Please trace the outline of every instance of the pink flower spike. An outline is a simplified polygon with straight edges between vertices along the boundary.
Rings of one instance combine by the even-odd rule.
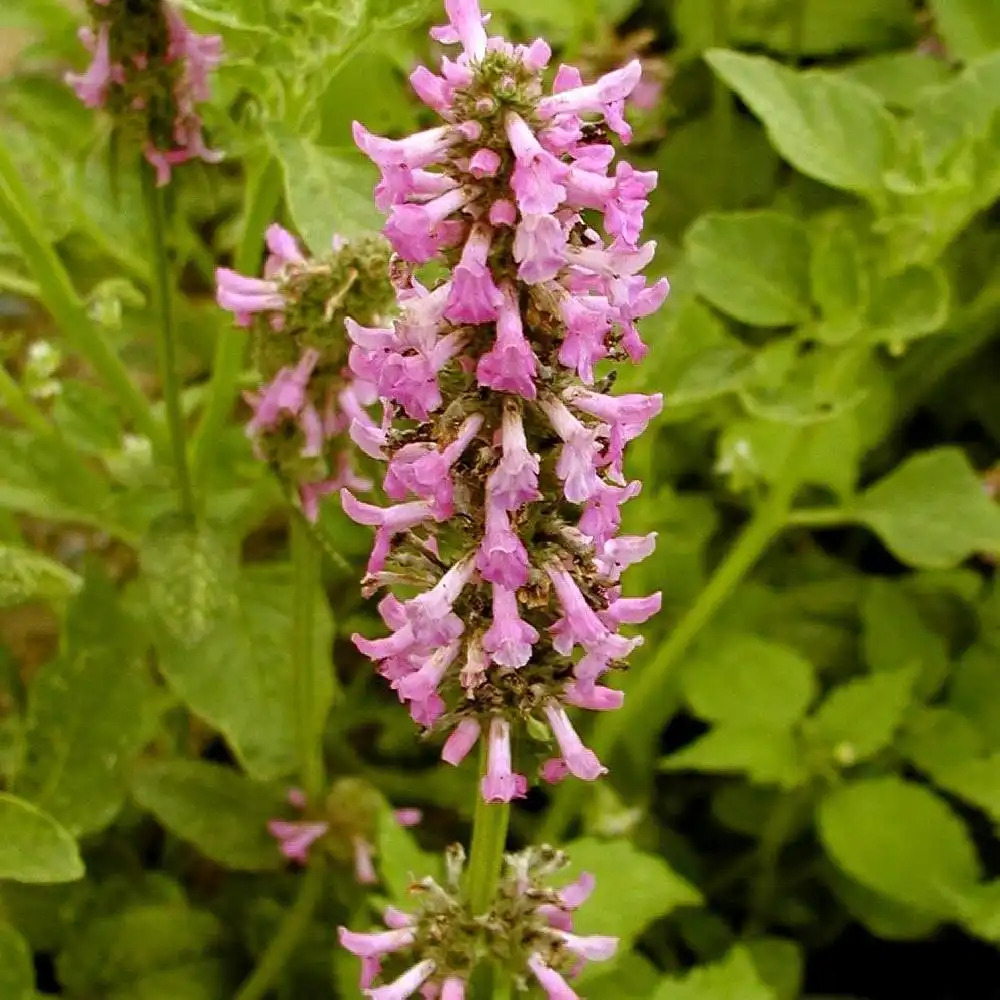
[[[395,952],[409,947],[415,939],[414,929],[407,927],[372,933],[356,933],[341,925],[338,929],[338,936],[341,946],[358,957],[365,958],[377,957]]]
[[[524,666],[530,661],[533,645],[539,640],[539,634],[535,628],[520,618],[516,592],[498,583],[493,583],[493,623],[483,637],[483,646],[496,664],[516,669]]]
[[[493,499],[507,510],[514,510],[526,503],[540,499],[538,488],[539,456],[528,451],[525,433],[520,413],[515,406],[506,406],[502,418],[502,458],[489,477],[487,486]]]
[[[444,745],[441,756],[446,763],[456,766],[470,753],[480,736],[480,725],[476,719],[468,717],[461,720],[449,736]]]
[[[505,803],[526,794],[526,781],[522,775],[515,774],[512,769],[511,756],[510,725],[508,721],[500,717],[494,717],[490,725],[487,764],[487,772],[482,781],[482,792],[484,800],[489,803]]]
[[[601,481],[596,472],[597,454],[601,449],[597,441],[599,428],[588,428],[573,416],[561,401],[553,397],[540,403],[554,429],[563,441],[556,467],[556,473],[563,482],[566,499],[575,504],[590,500],[600,489]]]
[[[531,346],[524,335],[519,305],[515,289],[506,281],[501,291],[501,307],[496,326],[496,339],[492,348],[480,357],[476,371],[478,384],[497,390],[519,395],[523,398],[533,400],[536,396],[535,377],[537,373],[537,360]]]
[[[394,205],[383,232],[397,253],[405,259],[415,263],[425,263],[431,260],[447,240],[448,231],[443,224],[448,217],[463,207],[475,194],[462,187],[456,187],[424,204],[403,203]]]
[[[440,1000],[465,1000],[466,994],[465,984],[463,980],[457,977],[452,976],[445,980],[440,996]]]
[[[511,526],[508,514],[502,505],[495,502],[488,492],[486,518],[486,530],[476,554],[476,566],[484,580],[514,590],[524,586],[528,580],[529,557],[523,542]]]
[[[356,882],[361,885],[374,885],[378,883],[378,876],[374,866],[374,847],[360,836],[355,836],[353,840],[354,856],[354,869]]]
[[[487,261],[492,239],[492,228],[478,222],[472,229],[467,240],[460,260],[453,273],[452,286],[444,316],[456,323],[482,324],[496,320],[504,300],[496,285]]]
[[[393,817],[398,826],[405,828],[411,828],[420,824],[423,819],[423,810],[413,807],[407,807],[394,810]]]
[[[604,961],[610,959],[616,953],[619,941],[617,937],[601,935],[580,936],[562,930],[558,935],[569,950],[583,959],[589,961]]]
[[[552,214],[566,198],[566,189],[561,183],[569,169],[554,156],[543,148],[525,121],[516,112],[508,112],[505,119],[506,133],[516,160],[516,165],[511,178],[511,185],[522,213],[541,214]]]
[[[515,260],[519,263],[518,277],[527,284],[536,284],[554,278],[565,265],[566,236],[557,218],[553,215],[537,214],[525,214],[516,230],[513,251]]]
[[[327,822],[293,822],[273,820],[267,823],[268,832],[279,841],[280,850],[287,858],[303,865],[307,864],[309,849],[313,843],[325,835],[330,827]]]
[[[413,701],[424,702],[436,692],[448,668],[459,652],[459,644],[454,641],[437,648],[427,658],[418,670],[399,681],[396,685],[400,698]]]
[[[579,1000],[578,994],[570,988],[561,975],[546,964],[540,955],[536,953],[530,957],[527,964],[546,994],[547,1000]]]
[[[387,986],[365,990],[365,995],[373,1000],[406,1000],[413,995],[434,972],[436,965],[432,959],[425,959],[412,967],[395,981]]]
[[[583,745],[564,709],[554,701],[548,701],[543,709],[570,772],[579,778],[590,781],[595,780],[607,772],[594,753]]]

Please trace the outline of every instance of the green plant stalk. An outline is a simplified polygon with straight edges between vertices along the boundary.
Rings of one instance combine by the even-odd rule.
[[[34,404],[20,386],[3,365],[0,365],[0,401],[15,418],[27,428],[42,436],[49,437],[55,435],[55,429],[45,416]]]
[[[210,466],[215,454],[220,434],[228,419],[236,399],[239,379],[246,351],[246,335],[240,330],[226,330],[218,336],[207,403],[193,441],[192,465],[195,478],[200,481]],[[270,158],[247,188],[243,230],[234,263],[239,273],[250,274],[256,272],[264,241],[265,230],[273,215],[280,198],[282,179],[280,165]]]
[[[473,913],[478,916],[486,911],[493,900],[502,866],[510,817],[510,804],[489,804],[483,798],[477,785],[470,854],[466,878],[466,895]],[[481,740],[480,757],[480,775],[485,776],[488,763],[488,739]]]
[[[322,722],[317,711],[316,678],[314,658],[315,606],[320,577],[320,554],[304,517],[297,511],[291,511],[290,538],[293,581],[292,596],[293,603],[291,648],[296,689],[297,724],[301,786],[309,801],[318,802],[324,790],[325,778],[322,739]]]
[[[163,189],[157,186],[153,168],[144,161],[140,165],[144,203],[147,215],[153,259],[152,278],[153,296],[158,315],[157,344],[161,381],[173,462],[180,499],[180,511],[192,523],[195,518],[195,504],[187,458],[186,436],[180,398],[180,384],[177,371],[176,340],[173,303],[174,292],[166,242],[166,227]]]
[[[308,927],[322,894],[325,871],[322,862],[312,858],[309,869],[304,873],[298,895],[249,978],[245,981],[236,995],[235,1000],[262,1000],[272,989]]]
[[[88,314],[53,246],[44,236],[44,226],[34,206],[30,195],[5,148],[0,143],[0,217],[17,243],[37,283],[40,299],[56,321],[67,340],[87,361],[112,392],[137,429],[161,449],[166,443],[161,428],[155,420],[148,400],[132,380],[126,367]]]

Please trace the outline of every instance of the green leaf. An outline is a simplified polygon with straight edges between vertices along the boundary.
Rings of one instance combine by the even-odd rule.
[[[623,996],[638,1000],[652,996],[659,978],[659,972],[650,962],[637,952],[630,952],[615,958],[611,961],[588,967],[585,987],[587,1000],[622,1000]]]
[[[283,165],[286,195],[292,218],[307,244],[314,253],[321,254],[328,248],[334,235],[350,238],[373,233],[380,229],[384,221],[374,207],[371,193],[377,178],[377,171],[353,151],[322,148],[305,138],[274,132],[270,137],[273,153]]]
[[[823,316],[823,324],[818,328],[817,335],[826,343],[841,343],[859,333],[863,316],[867,310],[870,294],[870,279],[857,234],[838,216],[834,216],[828,225],[817,227],[812,234],[811,283],[812,296]]]
[[[776,1000],[797,1000],[801,993],[804,970],[803,952],[801,946],[793,941],[772,937],[768,937],[750,941],[746,946],[749,951],[759,977],[772,991]]]
[[[911,565],[928,568],[944,568],[956,565],[975,552],[1000,553],[1000,508],[988,498],[979,479],[963,453],[958,448],[941,448],[913,456],[859,497],[855,511],[858,519],[875,531],[898,558]]]
[[[987,0],[930,0],[930,6],[933,12],[937,29],[944,41],[950,55],[962,60],[970,60],[1000,48],[1000,6]]]
[[[869,318],[869,337],[872,341],[886,343],[898,349],[906,342],[935,332],[946,322],[950,306],[950,286],[941,268],[914,265],[897,274],[889,276],[875,288]]]
[[[939,917],[886,898],[852,879],[831,864],[825,878],[836,896],[845,907],[848,913],[878,937],[890,940],[913,941],[930,937],[942,921]]]
[[[878,93],[887,104],[906,110],[911,110],[924,89],[946,83],[950,75],[949,68],[945,62],[914,51],[885,53],[852,63],[841,72],[844,76]]]
[[[0,997],[4,1000],[32,1000],[35,996],[35,973],[31,951],[27,944],[14,927],[6,923],[0,923]]]
[[[916,767],[933,777],[939,769],[982,757],[987,747],[984,737],[965,716],[950,708],[932,707],[923,707],[911,716],[898,741],[898,749]]]
[[[235,870],[262,871],[280,869],[284,863],[274,841],[265,828],[268,821],[281,815],[284,805],[283,796],[276,789],[255,783],[231,768],[205,762],[177,760],[154,763],[139,768],[133,778],[131,789],[137,804],[150,812],[172,833],[195,846],[202,854],[221,865]]]
[[[809,739],[840,764],[848,766],[871,757],[890,744],[911,702],[916,669],[898,669],[852,680],[835,689],[804,724],[804,731]]]
[[[894,158],[898,141],[895,121],[874,93],[844,77],[818,71],[796,72],[766,58],[714,49],[705,56],[711,67],[748,105],[763,122],[777,151],[801,172],[828,185],[861,194],[878,202],[884,186],[882,177]]]
[[[934,769],[933,780],[939,787],[982,810],[996,823],[1000,824],[1000,753],[995,753],[989,757],[983,759],[962,761],[938,766]]]
[[[57,562],[31,550],[0,543],[0,608],[7,608],[34,600],[54,601],[63,600],[78,592],[82,584],[81,578]]]
[[[586,905],[574,915],[574,929],[581,934],[601,933],[620,937],[622,951],[627,950],[637,935],[650,923],[679,907],[699,905],[702,900],[698,890],[670,868],[662,858],[639,852],[629,841],[622,839],[608,841],[586,838],[567,844],[565,850],[572,866],[566,881],[576,877],[582,872],[589,872],[596,877],[596,886]]]
[[[29,802],[13,795],[0,793],[0,828],[3,832],[0,842],[0,878],[29,883],[50,883],[74,881],[84,876],[84,868],[75,841],[69,832],[52,817]]]
[[[776,1000],[778,995],[764,980],[758,970],[751,952],[746,946],[734,947],[720,962],[696,968],[683,977],[669,977],[663,980],[652,1000]]]
[[[1000,749],[1000,659],[1000,649],[995,643],[983,640],[969,648],[962,657],[952,678],[949,693],[949,704],[974,725],[981,737],[987,741],[992,748]]]
[[[887,898],[945,918],[954,912],[956,899],[974,888],[980,875],[975,849],[961,821],[940,798],[921,786],[892,776],[860,781],[843,786],[826,796],[819,807],[818,828],[824,847],[836,863],[852,878]]]
[[[729,774],[745,773],[752,782],[763,785],[776,784],[783,788],[792,788],[802,783],[807,777],[798,743],[793,733],[787,730],[734,723],[723,723],[713,727],[711,731],[660,762],[661,769],[667,771],[692,770]]]
[[[89,581],[70,609],[66,651],[41,669],[30,687],[28,703],[28,758],[15,790],[44,808],[76,835],[101,830],[112,821],[125,799],[127,774],[133,762],[155,733],[159,710],[157,694],[141,649],[133,645],[132,624],[116,609],[114,590]]]
[[[394,818],[392,810],[387,807],[382,810],[378,820],[378,847],[377,854],[379,870],[394,899],[401,902],[413,899],[409,889],[414,882],[428,876],[438,877],[440,867],[440,856],[423,851],[410,831],[399,824]]]
[[[747,634],[729,634],[705,641],[685,663],[681,675],[681,685],[686,699],[693,711],[703,719],[749,727],[787,728],[804,715],[815,694],[815,683],[811,665],[791,648]]]
[[[286,776],[296,769],[298,757],[294,675],[289,639],[291,628],[289,572],[287,565],[245,570],[235,584],[236,609],[219,622],[211,632],[195,644],[182,643],[168,634],[161,636],[158,646],[161,668],[172,689],[195,712],[224,734],[250,777],[264,782]],[[333,683],[330,656],[332,622],[325,597],[317,591],[314,661],[322,666],[315,710],[325,718],[332,700]]]
[[[809,243],[807,231],[797,220],[776,212],[760,211],[743,213],[709,214],[701,217],[689,230],[685,239],[686,249],[694,269],[697,291],[716,308],[745,323],[761,326],[793,325],[809,318]]]

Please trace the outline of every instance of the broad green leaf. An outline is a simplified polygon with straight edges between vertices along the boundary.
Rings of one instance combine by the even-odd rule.
[[[834,217],[829,224],[813,230],[810,280],[813,301],[818,305],[824,321],[817,329],[817,336],[827,343],[842,343],[860,332],[863,317],[867,309],[870,295],[870,277],[857,235],[840,217]]]
[[[393,897],[401,903],[412,899],[410,888],[414,882],[429,876],[437,878],[440,873],[440,856],[422,850],[411,832],[397,823],[390,808],[383,808],[378,820],[378,839],[377,864],[385,883]]]
[[[669,977],[664,979],[651,1000],[777,1000],[778,994],[765,981],[758,970],[751,951],[742,945],[731,950],[720,962],[696,968],[683,977]]]
[[[864,195],[878,202],[883,188],[883,175],[894,159],[897,143],[897,125],[876,95],[868,89],[841,76],[818,71],[796,72],[764,57],[714,49],[705,56],[714,71],[747,103],[753,112],[762,120],[777,151],[801,172],[828,185]]]
[[[763,785],[775,784],[785,788],[791,788],[802,783],[807,776],[798,742],[793,733],[785,729],[722,722],[687,746],[661,761],[660,768],[667,771],[690,770],[728,774],[746,773],[750,781]]]
[[[848,913],[878,937],[894,941],[914,941],[929,937],[941,923],[941,918],[895,901],[877,893],[849,877],[830,863],[826,880],[835,895],[845,907]]]
[[[34,600],[56,601],[65,599],[76,593],[82,585],[81,578],[60,564],[32,550],[0,543],[0,608],[6,608]]]
[[[638,1000],[652,997],[659,977],[659,971],[646,959],[636,951],[617,956],[611,961],[588,967],[585,991],[587,1000],[622,1000],[623,995]]]
[[[639,852],[629,841],[622,839],[608,841],[586,838],[569,843],[565,849],[572,865],[566,882],[583,872],[589,872],[596,877],[596,886],[586,905],[574,915],[574,929],[583,934],[597,933],[618,936],[621,940],[620,948],[624,952],[642,929],[654,920],[667,914],[679,907],[699,905],[702,900],[698,890],[670,868],[662,858]]]
[[[941,448],[914,455],[860,496],[855,511],[857,518],[875,531],[898,558],[911,565],[928,568],[943,568],[956,565],[974,552],[1000,553],[1000,508],[988,498],[979,479],[958,448]]]
[[[809,241],[806,229],[792,217],[769,211],[704,215],[692,226],[685,238],[686,249],[694,269],[696,286],[699,293],[716,308],[745,323],[761,326],[793,325],[809,318]]]
[[[334,235],[350,238],[373,233],[381,228],[383,220],[373,205],[371,192],[377,179],[377,171],[353,151],[327,149],[318,146],[307,139],[275,132],[270,136],[273,152],[283,165],[287,200],[293,220],[312,251],[319,255],[328,248]]]
[[[981,737],[987,741],[992,748],[1000,749],[1000,648],[993,642],[983,640],[968,649],[962,657],[952,678],[949,690],[949,704],[975,726]]]
[[[55,819],[32,804],[14,795],[0,793],[0,878],[29,883],[50,883],[72,881],[83,877],[84,869],[74,838]]]
[[[936,27],[943,39],[950,55],[962,60],[970,60],[1000,48],[1000,6],[990,0],[930,0],[930,6],[934,14]]]
[[[35,1000],[35,971],[30,948],[15,928],[8,923],[0,923],[0,999],[5,1000]]]
[[[1000,752],[986,758],[975,760],[969,760],[939,766],[934,770],[933,781],[942,789],[982,810],[996,823],[1000,825]]]
[[[160,701],[141,648],[134,643],[133,624],[117,609],[113,587],[91,580],[69,609],[66,651],[41,669],[31,685],[28,703],[28,757],[15,789],[46,810],[75,834],[95,832],[111,822],[125,800],[128,769],[155,733]]]
[[[707,720],[751,727],[787,728],[804,715],[815,694],[815,682],[811,665],[793,649],[749,634],[724,634],[714,638],[710,636],[685,663],[681,675],[681,684],[686,700],[696,714]]]
[[[940,268],[914,265],[899,273],[890,276],[876,286],[872,293],[872,303],[868,318],[868,337],[874,341],[888,344],[892,348],[900,348],[908,341],[933,333],[942,327],[948,317],[950,302],[950,288],[946,277]]]
[[[131,786],[132,794],[138,805],[152,813],[170,832],[194,845],[202,854],[221,865],[235,870],[260,871],[279,869],[284,864],[275,842],[265,829],[268,820],[278,817],[284,810],[283,796],[273,788],[257,784],[231,768],[205,762],[176,760],[144,765],[136,771]]]
[[[914,51],[885,53],[851,63],[841,71],[844,76],[857,82],[878,93],[887,104],[907,110],[912,108],[925,88],[941,85],[947,81],[950,75],[949,67],[944,62]]]
[[[159,642],[160,666],[172,689],[192,709],[224,734],[247,772],[255,780],[267,781],[283,777],[294,771],[298,761],[294,670],[290,645],[291,624],[289,571],[286,565],[244,571],[235,583],[236,609],[220,621],[211,632],[195,644],[183,643],[166,633]],[[332,697],[333,683],[330,656],[332,624],[327,603],[318,591],[313,655],[321,682],[316,699],[316,712],[325,719]]]
[[[804,732],[811,741],[839,764],[848,766],[869,758],[890,744],[911,702],[916,670],[904,668],[855,679],[836,688],[804,724]]]
[[[772,991],[776,1000],[796,1000],[800,996],[804,971],[803,952],[801,945],[789,940],[775,937],[767,937],[751,941],[746,946],[749,951],[759,977]]]
[[[937,707],[924,707],[912,714],[901,734],[897,744],[899,751],[917,768],[933,777],[940,770],[982,757],[988,746],[982,734],[968,718],[951,708]]]
[[[954,912],[956,900],[975,887],[979,877],[979,864],[973,845],[961,821],[942,800],[922,786],[894,777],[883,777],[854,782],[830,792],[819,806],[818,827],[823,845],[835,862],[850,876],[876,892],[898,902],[945,918]]]

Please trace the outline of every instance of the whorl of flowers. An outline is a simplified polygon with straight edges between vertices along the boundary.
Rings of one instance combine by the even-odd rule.
[[[642,72],[637,60],[585,86],[576,70],[562,65],[547,96],[541,82],[551,51],[543,40],[519,47],[487,34],[477,0],[445,0],[450,23],[431,32],[438,41],[463,46],[457,59],[443,58],[441,76],[421,66],[410,76],[417,94],[443,118],[443,124],[400,140],[381,139],[355,124],[357,144],[382,170],[375,201],[389,216],[384,232],[401,260],[394,273],[400,317],[389,327],[348,320],[351,371],[376,387],[389,419],[376,434],[364,421],[349,428],[360,448],[389,463],[383,488],[396,505],[378,507],[341,492],[348,515],[377,529],[365,584],[368,594],[389,583],[423,591],[405,602],[390,592],[378,606],[391,635],[380,639],[354,638],[422,725],[451,729],[442,757],[457,764],[485,731],[489,766],[481,791],[493,803],[524,795],[528,780],[513,767],[512,736],[529,722],[528,732],[554,735],[559,752],[542,766],[542,777],[596,779],[605,769],[572,728],[566,707],[606,710],[620,707],[623,694],[600,683],[641,641],[619,633],[619,625],[643,622],[659,609],[660,596],[622,597],[621,571],[650,554],[656,537],[619,535],[621,505],[640,490],[623,475],[623,452],[661,409],[660,395],[608,395],[614,378],[594,371],[603,361],[641,360],[646,352],[635,321],[659,308],[669,289],[664,278],[650,285],[639,273],[653,257],[654,243],[639,243],[647,197],[657,176],[614,160],[606,132],[630,139],[623,105]],[[429,289],[415,279],[412,268],[434,258],[447,263],[448,276]]]
[[[169,182],[172,167],[195,158],[217,163],[222,154],[206,147],[198,104],[209,99],[209,74],[221,62],[222,44],[220,36],[200,36],[189,28],[177,10],[167,0],[89,0],[88,6],[94,25],[80,28],[80,39],[93,58],[88,69],[80,74],[68,73],[66,79],[87,107],[106,109],[114,119],[117,127],[141,146],[144,156],[155,169],[160,186]]]
[[[353,474],[348,450],[336,446],[348,426],[363,428],[368,435],[381,433],[364,408],[375,400],[375,386],[347,369],[347,343],[342,332],[345,315],[360,316],[367,322],[380,322],[392,303],[392,288],[387,277],[389,248],[380,237],[349,242],[334,236],[331,252],[317,259],[307,258],[293,236],[279,225],[272,224],[265,233],[268,252],[263,278],[247,277],[225,267],[217,270],[217,303],[234,314],[238,325],[253,329],[255,364],[265,384],[259,391],[245,395],[254,412],[246,428],[258,456],[274,467],[282,479],[297,486],[304,514],[315,521],[321,497],[345,487],[367,489],[371,485]]]
[[[318,807],[309,801],[301,788],[289,789],[286,802],[297,811],[295,818],[276,818],[269,821],[266,827],[283,855],[295,864],[306,865],[313,850],[317,849],[339,863],[352,865],[356,881],[363,885],[374,885],[379,881],[374,865],[375,849],[373,842],[382,800],[368,782],[355,778],[342,778],[333,783],[325,799]],[[405,808],[392,812],[392,821],[403,827],[418,825],[423,816],[419,809]]]
[[[573,933],[573,912],[584,903],[594,887],[594,879],[588,873],[561,889],[551,887],[550,878],[566,865],[566,856],[545,846],[506,857],[506,870],[488,913],[474,915],[461,897],[460,880],[463,860],[460,849],[453,849],[449,857],[447,882],[444,888],[428,877],[412,887],[420,906],[414,914],[388,907],[383,914],[388,930],[361,934],[340,927],[340,944],[362,960],[361,989],[372,1000],[404,1000],[420,990],[422,996],[447,1000],[464,1000],[469,976],[476,965],[488,959],[514,975],[517,989],[526,990],[533,978],[551,1000],[575,1000],[577,995],[566,981],[580,972],[587,961],[603,961],[615,955],[618,939],[602,935],[582,936]],[[375,981],[388,980],[388,985],[374,986]]]

